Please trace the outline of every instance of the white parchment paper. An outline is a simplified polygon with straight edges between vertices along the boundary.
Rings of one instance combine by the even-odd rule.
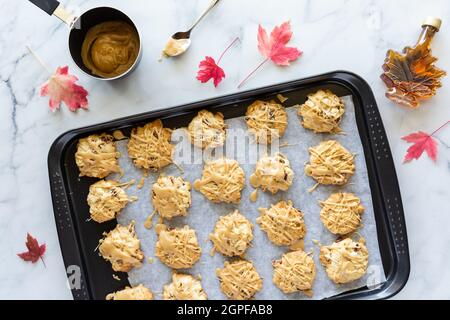
[[[303,212],[307,230],[305,241],[305,251],[313,251],[317,272],[313,299],[321,299],[367,285],[375,285],[386,281],[380,255],[368,176],[362,147],[355,120],[355,112],[351,96],[344,97],[346,111],[341,127],[346,134],[342,135],[316,134],[302,127],[294,107],[287,108],[289,118],[287,131],[281,142],[290,144],[279,150],[288,157],[295,174],[293,185],[287,192],[280,192],[276,195],[260,192],[256,203],[249,201],[250,193],[254,190],[247,181],[254,169],[254,163],[239,161],[246,174],[246,185],[242,193],[242,199],[240,205],[215,204],[209,201],[199,192],[192,190],[192,206],[187,217],[178,217],[167,223],[171,226],[182,226],[186,224],[195,229],[203,252],[201,259],[192,269],[182,271],[200,277],[204,289],[210,299],[226,299],[220,290],[219,282],[215,274],[215,270],[222,267],[227,258],[218,253],[210,255],[212,245],[208,237],[219,217],[237,209],[254,224],[254,238],[252,247],[247,251],[245,258],[252,261],[263,280],[263,289],[255,295],[255,299],[308,299],[303,293],[297,293],[286,295],[272,283],[272,260],[279,259],[289,248],[274,246],[256,223],[259,207],[268,207],[282,199],[293,201],[294,205]],[[369,253],[369,266],[367,274],[361,279],[346,285],[336,285],[330,281],[319,261],[319,247],[317,241],[321,244],[331,244],[336,238],[321,223],[319,201],[327,199],[330,194],[337,191],[354,193],[361,198],[365,210],[359,234],[365,238]],[[120,181],[136,180],[136,184],[127,190],[127,194],[139,196],[139,200],[128,205],[118,217],[119,224],[127,224],[132,220],[136,220],[136,231],[146,258],[142,267],[128,272],[130,284],[135,285],[142,283],[156,293],[156,299],[161,298],[163,286],[171,281],[172,270],[160,262],[153,253],[157,237],[154,227],[149,230],[144,227],[144,220],[154,211],[150,200],[151,186],[160,173],[151,173],[146,179],[143,188],[137,189],[137,183],[143,176],[142,171],[135,168],[128,156],[126,148],[127,140],[116,142],[121,153],[120,164],[125,173]],[[320,186],[310,194],[307,190],[315,184],[314,180],[304,174],[303,165],[309,161],[308,148],[328,139],[339,140],[347,149],[356,154],[356,172],[347,185],[339,187],[329,186]],[[183,173],[173,164],[160,172],[167,175],[180,175],[192,183],[202,175],[203,163],[194,164],[184,163],[179,154],[181,149],[191,147],[183,129],[176,129],[173,134],[177,141],[175,161],[184,169]],[[247,129],[245,120],[242,117],[226,120],[229,129]],[[228,136],[226,145],[231,143],[232,136]],[[158,218],[156,215],[152,222],[157,223]],[[153,263],[148,262],[147,258],[153,258]]]

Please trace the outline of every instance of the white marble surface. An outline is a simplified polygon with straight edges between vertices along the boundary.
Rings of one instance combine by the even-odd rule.
[[[414,43],[420,30],[421,20],[428,15],[438,15],[444,19],[444,24],[434,43],[434,52],[440,59],[439,66],[450,71],[450,3],[446,0],[379,0],[375,1],[359,0],[223,0],[195,31],[191,50],[180,59],[157,62],[160,51],[168,35],[188,25],[207,4],[208,0],[65,1],[68,7],[84,9],[107,3],[122,9],[135,20],[142,34],[144,50],[142,62],[136,72],[122,81],[111,83],[99,82],[83,76],[72,63],[66,45],[68,29],[55,18],[48,17],[28,2],[0,0],[0,262],[0,299],[70,299],[54,221],[49,190],[46,159],[49,148],[55,138],[70,129],[147,111],[235,92],[238,81],[261,59],[256,47],[256,31],[258,22],[269,28],[290,18],[294,31],[293,45],[297,45],[306,53],[290,67],[283,69],[267,63],[243,88],[249,89],[338,69],[350,70],[364,77],[373,88],[388,135],[398,174],[406,216],[411,257],[411,275],[407,285],[397,298],[450,298],[450,235],[448,228],[450,221],[450,150],[441,143],[437,164],[424,157],[408,165],[402,165],[402,159],[408,146],[399,137],[417,130],[432,131],[450,118],[450,80],[446,78],[438,95],[418,110],[412,111],[394,105],[384,97],[384,85],[379,79],[380,69],[386,50]],[[89,91],[90,111],[73,113],[64,108],[61,112],[51,113],[47,106],[47,100],[38,96],[38,89],[48,75],[28,52],[26,46],[30,47],[53,68],[67,64]],[[211,84],[203,85],[194,79],[198,62],[206,55],[218,56],[222,50],[237,35],[242,42],[224,58],[222,65],[228,75],[217,90]],[[17,258],[16,253],[23,251],[26,231],[47,243],[46,268],[40,263],[32,265]],[[450,146],[450,126],[437,137]]]

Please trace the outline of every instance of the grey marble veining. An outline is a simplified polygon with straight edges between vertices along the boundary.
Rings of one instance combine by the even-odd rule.
[[[439,66],[450,72],[450,3],[445,0],[422,1],[418,0],[308,0],[224,0],[193,32],[193,46],[181,59],[158,61],[161,49],[169,35],[188,26],[202,9],[208,4],[208,0],[125,1],[111,0],[106,2],[123,10],[135,20],[142,34],[144,56],[138,69],[124,80],[113,83],[97,82],[81,74],[72,63],[66,46],[68,31],[66,26],[45,14],[26,1],[12,1],[0,0],[0,182],[0,258],[2,265],[0,275],[0,298],[70,299],[71,295],[67,285],[54,222],[47,175],[47,154],[53,139],[67,130],[124,116],[235,92],[238,82],[262,60],[257,48],[256,31],[259,22],[269,29],[290,18],[294,33],[291,43],[304,51],[304,55],[287,69],[267,63],[247,83],[241,90],[254,88],[338,69],[353,71],[366,79],[374,91],[388,135],[399,178],[407,224],[411,258],[411,274],[409,282],[397,298],[450,298],[450,235],[447,228],[450,223],[450,127],[438,134],[440,153],[436,164],[426,158],[404,165],[402,160],[408,145],[399,138],[418,129],[431,132],[450,118],[450,93],[448,77],[443,82],[443,87],[435,98],[423,104],[422,108],[412,111],[396,106],[384,97],[384,85],[379,78],[381,64],[388,48],[400,49],[415,42],[420,31],[421,20],[428,15],[439,15],[445,21],[433,44],[434,54],[440,57]],[[71,113],[63,106],[61,112],[51,113],[44,98],[38,96],[40,86],[49,75],[27,50],[28,45],[53,69],[68,64],[71,72],[79,76],[81,84],[89,90],[90,111]],[[225,56],[221,64],[228,76],[216,90],[211,84],[200,84],[195,78],[198,63],[206,55],[217,57],[236,36],[241,42]],[[33,265],[21,262],[15,253],[23,251],[26,231],[47,243],[46,268],[40,263]],[[81,10],[107,3],[103,1],[62,1],[72,10]]]

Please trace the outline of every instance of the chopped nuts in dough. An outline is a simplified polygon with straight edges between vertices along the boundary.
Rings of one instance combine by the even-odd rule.
[[[267,102],[257,100],[248,107],[245,119],[246,120],[249,132],[253,134],[258,143],[266,144],[270,144],[274,138],[281,138],[285,133],[287,126],[287,113],[283,106],[274,102],[275,101]]]
[[[128,154],[133,161],[136,167],[156,171],[172,163],[173,162],[172,157],[175,146],[170,143],[171,139],[172,129],[164,128],[162,122],[158,119],[141,127],[133,128],[130,139],[128,143]]]
[[[241,168],[236,160],[224,158],[210,161],[205,164],[202,174],[202,178],[195,181],[194,184],[194,188],[202,193],[207,198],[211,201],[217,203],[223,202],[228,203],[239,203],[241,198],[241,191],[244,187],[245,179],[245,175],[243,169]]]
[[[356,242],[349,238],[334,242],[334,243],[328,246],[322,246],[320,250],[320,262],[324,267],[329,278],[334,282],[338,284],[342,284],[351,282],[360,278],[366,273],[368,264],[368,251],[365,245],[365,240],[361,236],[360,241]]]
[[[364,212],[364,208],[361,203],[361,200],[352,193],[334,193],[327,200],[319,202],[322,209],[320,215],[322,222],[327,229],[334,234],[343,235],[351,233],[357,230],[361,223],[361,216]]]
[[[163,297],[164,300],[207,300],[207,296],[202,287],[201,282],[190,275],[186,274],[177,273],[173,273],[172,278],[172,282],[169,284],[164,286]]]
[[[203,149],[208,148],[215,148],[223,145],[225,141],[226,137],[226,125],[222,113],[218,112],[214,114],[212,112],[205,110],[201,110],[196,117],[193,118],[188,127],[189,138],[192,144],[198,147]]]
[[[236,209],[235,211],[225,216],[220,217],[215,226],[214,231],[209,237],[213,244],[214,250],[219,252],[226,256],[232,257],[233,256],[242,256],[249,246],[253,238],[253,226],[250,221],[241,214]]]
[[[269,209],[265,208],[259,208],[260,214],[256,221],[260,226],[262,230],[266,232],[270,241],[279,246],[289,246],[294,244],[303,239],[306,233],[306,228],[303,217],[303,213],[299,210],[293,207],[292,201],[280,201]]]
[[[308,296],[312,295],[312,289],[316,274],[315,264],[313,258],[302,250],[298,251],[293,251],[282,255],[281,259],[274,261],[273,264],[274,269],[273,276],[273,281],[276,286],[286,294],[301,291],[305,292]]]
[[[164,229],[160,230],[156,244],[155,255],[166,265],[174,269],[179,269],[190,268],[200,259],[201,253],[201,249],[198,242],[195,231],[187,226],[182,227],[184,228]]]
[[[102,223],[114,219],[127,204],[130,200],[118,181],[110,180],[100,180],[90,186],[87,201],[90,208],[90,215],[93,220],[99,223]]]
[[[75,154],[75,160],[80,172],[80,176],[87,176],[102,179],[112,173],[116,173],[121,171],[118,161],[120,154],[116,149],[113,136],[106,134],[101,134],[99,135],[95,134],[79,140],[76,153]]]
[[[99,251],[105,260],[111,262],[113,270],[119,272],[128,272],[134,267],[140,267],[143,259],[144,259],[144,255],[140,248],[140,241],[135,234],[134,223],[133,221],[127,226],[117,225],[115,229],[106,234],[106,237],[100,240]]]
[[[329,90],[320,90],[315,93],[308,95],[308,100],[299,108],[298,113],[299,116],[303,117],[302,126],[317,133],[336,133],[341,132],[339,125],[342,119],[345,109],[344,103],[341,98],[340,98]]]
[[[343,185],[347,183],[349,179],[355,172],[354,156],[338,142],[333,140],[321,142],[319,145],[309,148],[310,158],[310,162],[306,164],[304,170],[307,175],[315,179],[319,184],[330,185]]]
[[[125,289],[109,294],[106,296],[106,300],[153,300],[153,295],[151,291],[147,288],[141,284],[137,285],[139,286],[133,287],[126,287]]]
[[[189,208],[191,205],[191,184],[185,181],[182,177],[164,176],[160,176],[152,188],[152,202],[154,210],[156,210],[162,218],[170,219],[177,216],[186,216]]]
[[[292,184],[294,176],[294,171],[291,169],[289,160],[281,153],[278,153],[273,156],[264,156],[257,162],[254,173],[250,177],[250,184],[255,188],[259,187],[264,191],[269,191],[274,194],[281,190],[282,191],[287,191]]]
[[[220,283],[221,290],[230,300],[247,300],[252,298],[256,293],[262,289],[262,280],[254,266],[253,263],[245,260],[236,260],[232,262],[225,261],[224,268],[215,270]]]

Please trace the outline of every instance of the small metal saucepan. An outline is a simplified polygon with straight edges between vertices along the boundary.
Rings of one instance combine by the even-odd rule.
[[[70,30],[68,41],[69,50],[73,60],[82,71],[93,78],[101,80],[113,80],[121,78],[129,74],[136,68],[140,61],[142,52],[142,43],[140,34],[133,21],[128,16],[118,9],[110,7],[96,7],[88,10],[77,16],[70,13],[56,0],[28,0],[50,15],[55,16],[61,20],[69,26]],[[129,69],[114,77],[102,77],[94,74],[84,65],[81,53],[84,40],[89,29],[99,24],[108,21],[121,21],[125,22],[135,29],[136,33],[139,38],[139,51],[136,59]]]

